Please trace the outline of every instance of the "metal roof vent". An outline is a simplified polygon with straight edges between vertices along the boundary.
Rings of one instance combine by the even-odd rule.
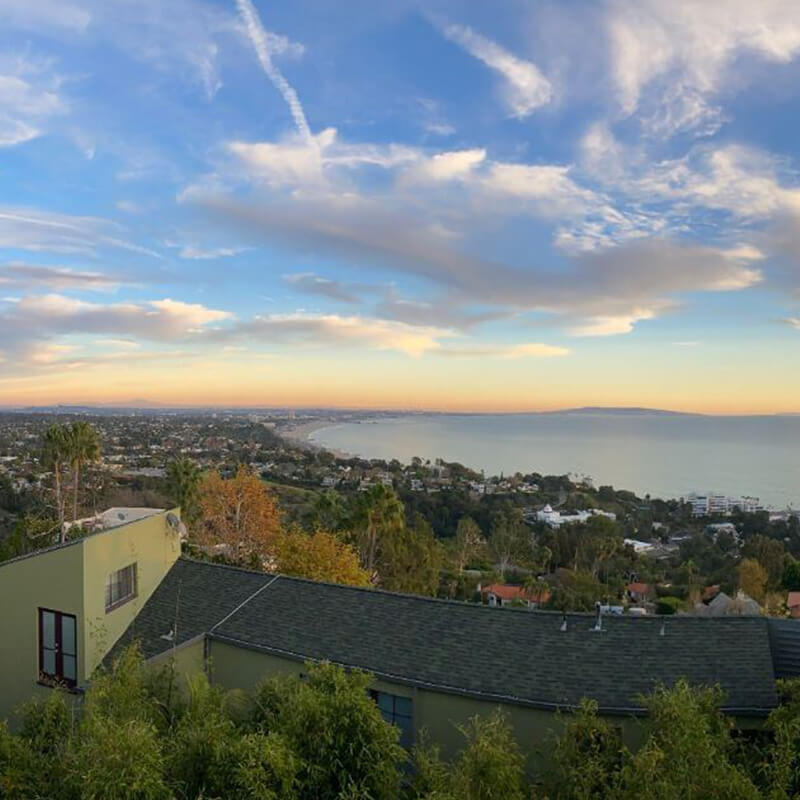
[[[160,638],[166,641],[171,642],[174,640],[174,629],[172,629],[166,634],[164,634],[160,636]]]
[[[661,636],[665,636],[665,621],[662,621],[659,634]]]
[[[567,618],[565,613],[562,618],[562,621],[560,627],[560,631],[562,632],[566,632],[568,624],[567,623]]]
[[[595,626],[591,630],[594,632],[602,632],[602,613],[601,604],[598,600],[595,605],[596,611],[596,617]]]

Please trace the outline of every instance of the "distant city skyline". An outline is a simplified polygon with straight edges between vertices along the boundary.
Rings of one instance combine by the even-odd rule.
[[[610,0],[525,4],[338,0],[114,0],[5,0],[0,15],[0,406],[142,401],[158,405],[280,406],[481,411],[542,411],[587,406],[634,406],[719,414],[799,413],[800,390],[800,7],[777,0]]]

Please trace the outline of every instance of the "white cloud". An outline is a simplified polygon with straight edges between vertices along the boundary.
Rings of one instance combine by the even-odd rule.
[[[441,356],[461,358],[496,358],[506,360],[513,360],[525,358],[558,358],[570,355],[571,351],[568,348],[540,343],[523,343],[521,344],[499,347],[495,346],[449,347],[437,350],[436,354]]]
[[[123,249],[160,258],[158,253],[120,238],[121,227],[109,220],[96,217],[78,216],[29,208],[0,206],[0,247],[33,251],[50,251],[64,253],[93,254],[97,248],[104,246]]]
[[[571,328],[572,335],[583,337],[597,337],[617,335],[631,332],[639,321],[653,319],[656,315],[656,310],[647,308],[635,308],[630,313],[615,315],[600,315],[591,317],[584,323]]]
[[[800,19],[795,3],[784,0],[676,0],[666,3],[661,0],[640,0],[636,3],[612,0],[608,17],[609,47],[619,103],[624,113],[645,112],[645,126],[652,132],[668,136],[679,131],[714,132],[722,121],[721,111],[710,99],[723,87],[734,80],[734,64],[740,55],[749,55],[771,63],[788,63],[800,53]],[[742,73],[736,73],[735,79],[742,80]],[[645,97],[645,89],[653,96]]]
[[[227,329],[218,335],[226,339],[252,339],[262,343],[273,341],[320,347],[335,345],[348,345],[365,347],[377,350],[393,350],[412,356],[420,356],[429,351],[434,351],[441,347],[440,340],[451,337],[455,334],[448,329],[434,326],[414,326],[399,321],[353,315],[319,314],[304,312],[260,316]]]
[[[465,178],[477,167],[484,162],[487,150],[480,148],[471,149],[438,153],[413,165],[405,175],[407,179],[419,181],[444,181]]]
[[[784,319],[784,322],[796,329],[800,331],[800,318],[794,317],[789,317]]]
[[[62,0],[38,0],[34,3],[29,0],[4,0],[0,5],[0,20],[10,27],[19,27],[37,32],[44,28],[51,27],[60,28],[73,33],[81,33],[87,28],[91,20],[91,13],[78,5],[69,3]]]
[[[537,109],[551,102],[553,98],[553,87],[549,80],[534,63],[518,57],[496,43],[464,25],[451,24],[444,27],[443,32],[446,37],[461,46],[470,54],[500,74],[505,79],[504,90],[505,99],[513,115],[519,118],[527,117]]]
[[[226,311],[210,309],[200,304],[194,304],[168,299],[149,301],[149,305],[169,317],[173,317],[180,326],[184,324],[194,327],[205,325],[209,323],[232,318],[233,314]]]
[[[179,257],[183,259],[198,260],[212,260],[234,256],[245,252],[250,248],[242,247],[232,247],[206,248],[190,245],[184,245],[179,252]]]
[[[401,165],[413,164],[422,158],[421,152],[415,148],[394,144],[380,145],[342,142],[338,140],[336,128],[327,128],[307,141],[296,135],[277,142],[252,142],[234,141],[228,143],[227,148],[245,166],[251,179],[259,179],[275,186],[306,186],[322,184],[346,171],[369,165],[389,170]]]
[[[0,59],[0,147],[18,145],[41,135],[49,117],[64,111],[65,107],[57,91],[60,79],[50,74],[49,64],[35,62],[22,57],[10,57],[6,55]]]

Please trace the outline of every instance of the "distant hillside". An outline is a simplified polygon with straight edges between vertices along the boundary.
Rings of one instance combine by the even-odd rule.
[[[703,416],[697,413],[681,412],[668,410],[637,407],[613,407],[591,406],[546,413],[571,414],[601,414],[625,416],[640,416],[649,415],[672,416]]]

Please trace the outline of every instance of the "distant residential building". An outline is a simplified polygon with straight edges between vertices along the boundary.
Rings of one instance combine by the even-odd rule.
[[[564,514],[555,510],[548,504],[536,513],[536,517],[537,521],[544,522],[550,526],[556,528],[564,524],[579,524],[587,522],[591,516],[602,516],[611,520],[616,520],[616,516],[613,512],[608,512],[598,509],[581,510],[573,514]]]
[[[686,499],[692,507],[692,515],[696,517],[714,515],[727,515],[736,510],[748,513],[753,513],[765,510],[759,498],[751,496],[744,496],[737,498],[731,498],[725,495],[717,493],[709,493],[703,494],[693,493]]]
[[[738,542],[740,537],[736,527],[733,523],[727,522],[725,523],[715,523],[707,525],[705,529],[714,539],[716,541],[717,537],[722,533],[729,534]]]
[[[482,596],[490,606],[501,607],[512,604],[523,604],[529,607],[538,607],[549,601],[551,594],[546,589],[537,592],[533,592],[523,586],[494,583],[483,587],[479,587]]]
[[[653,596],[654,592],[653,587],[649,584],[642,582],[629,582],[625,588],[626,594],[629,600],[635,603],[640,603],[645,602]]]
[[[800,591],[792,591],[788,593],[787,600],[787,606],[790,616],[796,619],[800,618]]]
[[[739,589],[733,599],[721,590],[709,603],[699,603],[695,608],[695,613],[700,616],[714,617],[727,616],[758,616],[762,615],[762,609],[756,601]]]
[[[651,552],[655,549],[655,545],[650,542],[645,542],[640,540],[625,538],[624,540],[624,544],[632,547],[637,554],[646,554]]]

